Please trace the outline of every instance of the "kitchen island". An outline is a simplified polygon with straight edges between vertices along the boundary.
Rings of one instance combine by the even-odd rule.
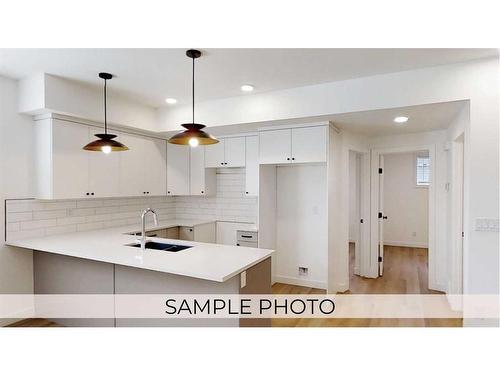
[[[8,241],[9,245],[33,250],[34,278],[34,294],[213,294],[270,294],[271,280],[271,258],[272,250],[232,246],[154,237],[146,238],[157,242],[189,247],[183,250],[175,252],[147,249],[143,250],[132,246],[137,238],[138,226],[128,226],[34,238]],[[232,319],[150,319],[83,318],[57,319],[58,323],[69,326],[172,326],[236,326],[252,324],[269,325],[267,320],[250,321],[236,318]],[[179,226],[194,227],[208,223],[199,221],[172,220],[167,222],[161,222],[156,226],[151,224],[146,227],[147,232],[158,231]]]

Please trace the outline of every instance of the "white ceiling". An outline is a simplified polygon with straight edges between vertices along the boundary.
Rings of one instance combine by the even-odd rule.
[[[244,95],[240,90],[241,84],[248,83],[255,86],[255,92],[263,92],[360,77],[458,62],[498,55],[497,49],[202,49],[204,56],[196,62],[197,101]],[[119,92],[140,102],[155,107],[167,106],[163,100],[167,97],[178,98],[178,105],[189,104],[191,92],[191,64],[182,49],[0,49],[0,74],[16,79],[42,72],[93,85],[102,85],[97,73],[104,71],[114,74],[117,78],[109,83],[109,90]]]
[[[451,102],[439,103],[415,106],[386,109],[342,114],[333,116],[331,120],[337,127],[368,136],[378,136],[415,133],[449,128],[451,122],[462,108],[467,104],[467,101],[455,101]],[[405,116],[410,119],[406,123],[400,124],[393,122],[394,118],[400,116]]]

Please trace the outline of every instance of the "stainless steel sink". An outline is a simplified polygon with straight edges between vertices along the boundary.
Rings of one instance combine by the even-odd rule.
[[[193,246],[188,246],[173,244],[157,242],[153,241],[150,241],[145,243],[145,249],[159,250],[171,252],[178,252],[192,247]],[[140,243],[130,243],[132,244],[128,244],[125,246],[137,247],[141,247]]]

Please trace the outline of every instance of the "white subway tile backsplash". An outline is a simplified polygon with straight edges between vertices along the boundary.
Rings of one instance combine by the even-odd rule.
[[[7,200],[6,204],[7,222],[6,226],[8,239],[39,237],[53,235],[129,225],[135,225],[140,226],[140,214],[145,208],[150,207],[154,208],[158,214],[160,220],[185,219],[200,219],[257,223],[258,198],[245,196],[245,168],[239,168],[217,169],[217,195],[212,197],[194,196],[172,197],[139,197],[50,201],[28,200]],[[147,217],[148,222],[152,222],[152,217]]]

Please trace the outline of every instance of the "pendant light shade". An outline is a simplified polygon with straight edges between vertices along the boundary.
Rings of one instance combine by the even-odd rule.
[[[84,150],[89,151],[99,151],[107,154],[108,153],[118,151],[125,151],[130,149],[118,141],[114,140],[117,136],[113,134],[108,134],[107,131],[107,80],[111,80],[112,75],[108,73],[99,73],[99,77],[104,80],[104,134],[94,134],[98,139],[89,143],[83,147]]]
[[[192,147],[195,147],[199,145],[208,145],[215,144],[219,142],[215,137],[201,130],[207,126],[195,123],[194,118],[194,97],[195,92],[194,75],[195,60],[201,56],[201,52],[198,50],[189,50],[185,52],[187,56],[192,59],[192,123],[187,123],[180,125],[186,129],[186,130],[171,137],[168,141],[170,143],[180,145],[188,145]]]

